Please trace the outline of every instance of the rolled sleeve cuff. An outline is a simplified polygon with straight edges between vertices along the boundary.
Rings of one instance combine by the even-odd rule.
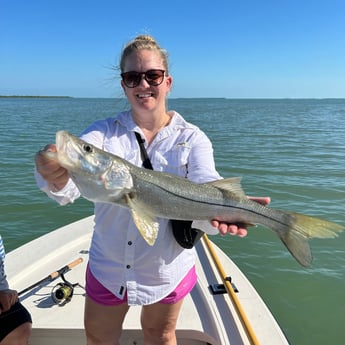
[[[80,197],[80,193],[78,189],[72,180],[70,178],[69,180],[65,187],[59,191],[52,191],[49,186],[48,184],[39,173],[35,169],[35,176],[38,187],[44,192],[48,195],[48,197],[54,200],[63,206],[69,203],[73,203],[76,199]]]

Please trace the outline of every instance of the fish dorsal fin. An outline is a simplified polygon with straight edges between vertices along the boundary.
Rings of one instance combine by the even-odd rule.
[[[241,183],[241,177],[234,177],[230,178],[222,179],[210,182],[208,183],[215,187],[222,190],[233,193],[239,196],[245,196],[245,194],[242,188]]]
[[[152,246],[154,244],[157,237],[159,228],[159,224],[156,219],[152,212],[141,203],[136,202],[137,199],[132,197],[128,194],[126,196],[126,201],[131,211],[134,222],[140,233],[147,243]]]

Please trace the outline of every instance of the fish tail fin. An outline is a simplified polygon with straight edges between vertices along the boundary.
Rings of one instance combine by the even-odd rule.
[[[308,239],[315,238],[332,238],[337,237],[340,232],[344,230],[344,227],[338,224],[314,217],[312,217],[297,213],[281,211],[287,216],[289,220],[286,231],[282,231],[282,228],[276,232],[293,257],[303,266],[308,267],[312,261],[312,254],[308,243]]]
[[[310,247],[307,239],[299,234],[298,232],[292,231],[287,232],[289,233],[284,234],[279,231],[278,235],[283,243],[291,254],[297,261],[300,264],[305,267],[310,267],[313,258]]]

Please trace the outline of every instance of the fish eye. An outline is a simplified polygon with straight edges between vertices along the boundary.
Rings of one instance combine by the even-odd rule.
[[[88,153],[92,153],[93,151],[93,147],[91,145],[85,144],[83,147],[84,151]]]

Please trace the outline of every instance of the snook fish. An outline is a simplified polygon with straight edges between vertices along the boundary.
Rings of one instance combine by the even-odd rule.
[[[240,184],[240,178],[232,178],[220,180],[210,183],[198,184],[177,176],[161,172],[140,168],[119,157],[99,149],[64,131],[59,131],[56,135],[57,158],[61,166],[67,169],[71,178],[77,186],[82,196],[87,199],[94,202],[114,203],[130,209],[136,226],[148,244],[153,245],[158,234],[158,225],[156,217],[185,220],[210,220],[214,219],[231,223],[243,223],[248,225],[259,224],[272,230],[276,233],[290,252],[302,266],[310,266],[312,259],[310,248],[307,240],[311,238],[323,238],[336,237],[338,232],[343,231],[343,226],[324,220],[296,213],[277,210],[266,207],[248,199],[245,195]]]

